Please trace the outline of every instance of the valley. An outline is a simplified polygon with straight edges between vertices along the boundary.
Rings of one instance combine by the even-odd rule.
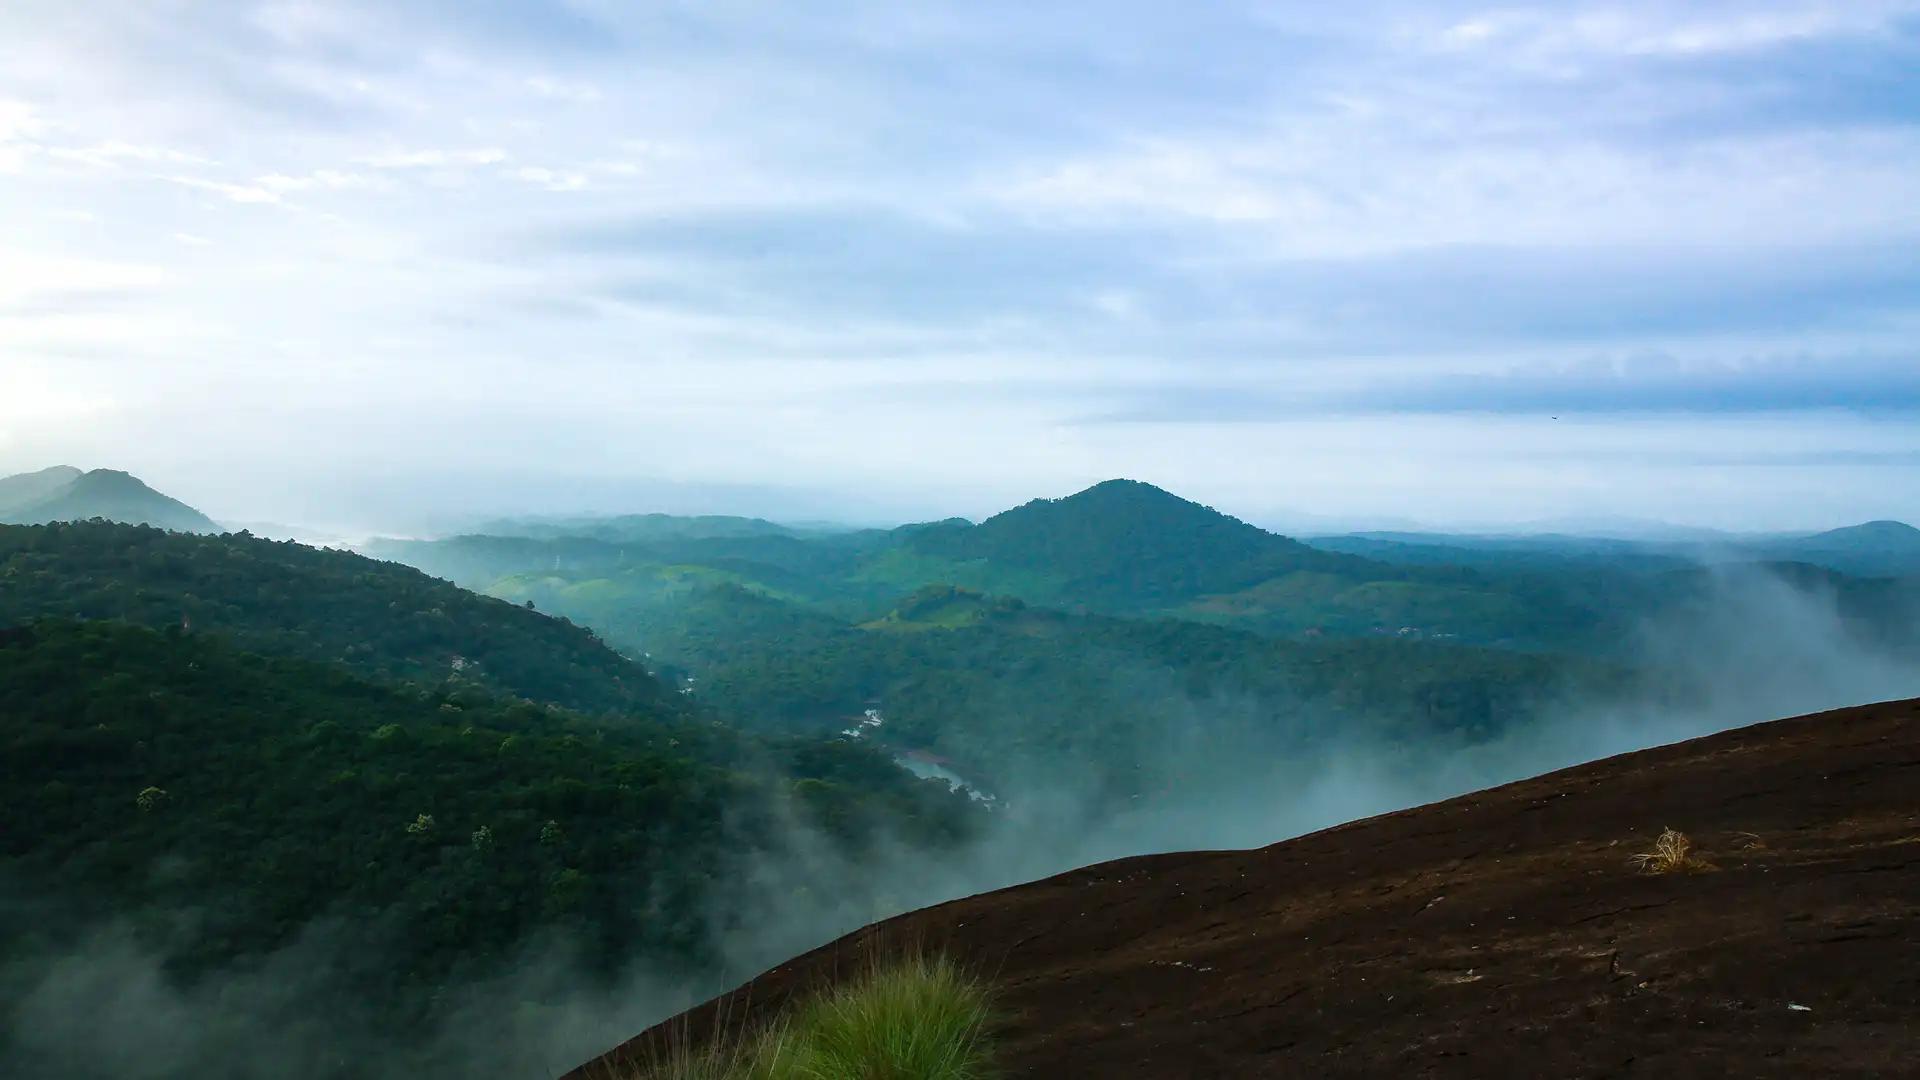
[[[1231,1080],[1275,1077],[1920,1078],[1920,0],[1369,0],[1365,3],[688,3],[683,0],[17,0],[0,15],[0,1080]]]
[[[0,938],[16,1036],[0,1054],[32,1072],[85,1073],[98,1062],[55,1018],[79,1006],[134,1024],[116,980],[195,1018],[162,1072],[219,1072],[272,1031],[313,1050],[299,1076],[432,1075],[553,1072],[821,942],[909,911],[1111,860],[1206,849],[1250,849],[1364,818],[1786,712],[1920,691],[1914,578],[1857,576],[1818,562],[1781,562],[1777,539],[1737,560],[1549,538],[1524,546],[1453,538],[1295,542],[1142,484],[1116,481],[989,518],[867,531],[670,515],[492,523],[498,533],[364,544],[361,552],[93,519],[0,528],[0,709],[7,715],[4,877],[19,887]],[[976,947],[940,931],[972,963]]]

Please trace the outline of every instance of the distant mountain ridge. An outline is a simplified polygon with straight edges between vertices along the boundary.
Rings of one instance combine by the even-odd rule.
[[[485,523],[473,531],[484,535],[541,539],[581,538],[614,542],[633,541],[642,542],[798,535],[799,531],[762,518],[725,515],[682,516],[656,512],[599,517],[503,519]]]
[[[83,470],[67,465],[59,465],[33,472],[0,477],[0,515],[10,513],[17,508],[27,506],[52,496],[83,475]]]
[[[156,491],[127,472],[105,468],[84,472],[69,466],[58,466],[37,472],[0,478],[0,524],[43,524],[59,521],[83,521],[97,518],[125,524],[148,525],[179,532],[214,533],[222,531],[216,523],[195,508]]]
[[[1920,575],[1920,529],[1899,521],[1877,520],[1797,538],[1780,540],[1755,547],[1764,557],[1807,562],[1855,575],[1874,576]]]
[[[1368,532],[1314,538],[1316,548],[1363,555],[1386,562],[1407,565],[1450,562],[1474,566],[1511,560],[1523,562],[1605,560],[1653,565],[1659,563],[1802,562],[1861,577],[1920,576],[1920,529],[1900,521],[1882,519],[1810,534],[1744,535],[1726,534],[1706,539],[1636,539],[1570,534],[1461,534],[1405,532]]]

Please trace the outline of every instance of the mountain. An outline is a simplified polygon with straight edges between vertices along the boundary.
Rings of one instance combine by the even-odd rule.
[[[467,682],[505,694],[595,713],[653,708],[672,695],[640,665],[615,652],[584,628],[498,599],[480,596],[407,567],[344,552],[232,534],[206,536],[101,521],[0,527],[0,628],[47,616],[121,620],[155,628],[178,626],[225,635],[250,651],[340,662],[365,674],[428,683]]]
[[[1877,577],[1920,575],[1920,530],[1899,521],[1880,520],[1809,535],[1737,535],[1698,530],[1690,535],[1676,531],[1667,536],[1626,538],[1565,533],[1485,534],[1370,532],[1313,538],[1313,545],[1324,550],[1356,554],[1398,565],[1452,564],[1492,569],[1581,564],[1631,570],[1660,570],[1682,565],[1740,562],[1805,562],[1856,576]]]
[[[213,533],[221,531],[218,525],[194,508],[160,493],[127,472],[99,468],[73,477],[33,499],[8,507],[0,506],[0,524],[41,524],[58,521],[83,521],[97,518],[129,524],[144,524],[180,532]],[[59,469],[7,478],[7,482],[43,477]]]
[[[796,535],[798,531],[760,518],[720,515],[671,515],[663,512],[598,517],[506,519],[486,523],[474,531],[485,535],[542,539],[581,538],[615,542],[629,541],[638,542],[715,538],[734,538]]]
[[[1170,853],[1123,859],[922,910],[871,926],[768,971],[732,992],[653,1028],[565,1078],[641,1075],[671,1050],[757,1029],[790,1001],[866,971],[904,949],[937,950],[989,982],[1001,1020],[992,1031],[1007,1076],[1286,1077],[1910,1076],[1920,1042],[1920,823],[1911,788],[1920,763],[1920,701],[1903,701],[1779,721],[1612,758],[1421,807],[1362,820],[1255,850]],[[1637,861],[1669,826],[1692,840],[1698,861],[1658,874]]]
[[[903,541],[916,552],[962,563],[975,561],[1058,579],[1060,592],[1092,603],[1144,607],[1166,606],[1206,594],[1234,591],[1300,569],[1349,574],[1366,569],[1367,561],[1356,557],[1320,551],[1135,480],[1109,480],[1065,498],[1035,500],[974,525],[948,523],[916,529]]]
[[[6,514],[19,507],[26,506],[51,496],[69,485],[83,474],[81,469],[62,465],[33,472],[0,477],[0,515]]]
[[[1788,540],[1776,541],[1759,549],[1768,557],[1813,563],[1854,575],[1883,576],[1920,575],[1920,529],[1899,521],[1878,520]]]

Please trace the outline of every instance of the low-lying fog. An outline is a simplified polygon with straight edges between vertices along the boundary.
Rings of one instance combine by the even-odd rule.
[[[21,1002],[16,1042],[46,1076],[307,1076],[353,1063],[368,1076],[552,1076],[652,1023],[788,957],[880,917],[1092,862],[1154,851],[1263,845],[1328,826],[1606,756],[1760,721],[1833,707],[1920,695],[1920,664],[1870,650],[1853,638],[1829,599],[1795,590],[1757,569],[1721,568],[1714,604],[1640,629],[1632,648],[1641,662],[1681,673],[1707,690],[1696,705],[1684,708],[1560,702],[1536,725],[1480,745],[1408,747],[1333,740],[1312,760],[1275,761],[1250,775],[1242,762],[1207,762],[1203,748],[1187,748],[1189,788],[1169,804],[1087,825],[1081,794],[1068,784],[1024,784],[1000,791],[999,825],[963,853],[935,858],[903,847],[893,852],[884,869],[842,867],[797,823],[783,858],[730,867],[728,924],[746,928],[722,943],[728,963],[693,983],[673,983],[642,971],[615,989],[596,989],[575,974],[573,943],[550,939],[530,948],[506,974],[447,990],[450,1021],[404,1050],[374,1037],[372,1019],[355,1002],[330,991],[333,976],[355,962],[329,949],[329,926],[312,925],[297,944],[241,971],[179,990],[123,928],[109,928],[49,969],[15,966],[0,974],[0,990]],[[1231,700],[1186,701],[1194,712],[1241,707]],[[880,879],[877,894],[844,887]]]

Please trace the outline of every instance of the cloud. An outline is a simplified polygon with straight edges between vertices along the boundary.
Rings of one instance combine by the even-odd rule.
[[[1824,359],[1793,358],[1689,363],[1665,354],[1642,354],[1485,373],[1383,379],[1360,386],[1285,394],[1243,384],[1176,383],[1143,388],[1132,404],[1082,418],[1089,423],[1268,421],[1315,414],[1519,414],[1556,419],[1624,414],[1746,414],[1841,410],[1913,419],[1920,418],[1920,356],[1852,357],[1839,366]],[[1725,460],[1779,461],[1775,448],[1755,447],[1718,455]],[[1833,463],[1870,460],[1908,462],[1906,454],[1868,458],[1827,454],[1816,459]]]
[[[1822,409],[1911,411],[1901,371],[1920,323],[1920,3],[1712,3],[1263,5],[1178,12],[1133,0],[1060,9],[992,2],[950,12],[862,1],[834,18],[730,6],[377,3],[130,6],[108,21],[45,3],[0,11],[0,35],[24,45],[0,78],[0,191],[13,259],[58,257],[167,271],[106,315],[98,289],[41,289],[0,322],[0,341],[79,388],[113,387],[129,418],[120,440],[36,424],[1,466],[70,456],[83,440],[107,458],[205,460],[286,453],[239,426],[216,448],[175,447],[152,432],[193,429],[175,385],[238,413],[351,401],[387,461],[443,454],[408,418],[438,409],[456,434],[519,415],[529,470],[552,478],[582,464],[572,433],[661,423],[678,442],[627,446],[629,463],[671,458],[675,479],[819,489],[1038,489],[1131,460],[1095,429],[1127,429],[1135,440],[1193,439],[1231,456],[1264,453],[1264,425],[1317,409],[1341,416],[1762,415],[1823,431]],[[1326,460],[1345,474],[1299,497],[1404,500],[1378,460]],[[1827,459],[1862,513],[1898,514],[1865,494],[1894,466]],[[1497,500],[1465,469],[1453,478],[1422,471],[1434,502]],[[1140,449],[1184,464],[1172,487],[1206,486],[1210,466],[1167,441]],[[1020,452],[954,456],[926,432],[971,432]],[[848,424],[881,426],[901,441],[877,462],[870,441],[843,437]],[[1616,470],[1618,512],[1636,512],[1638,474]],[[1688,375],[1635,366],[1658,355]]]
[[[375,179],[360,174],[330,169],[321,169],[302,176],[290,176],[282,174],[270,174],[256,178],[255,183],[258,187],[277,192],[316,190],[342,190],[373,187],[379,183]]]
[[[401,170],[495,165],[508,161],[510,154],[496,147],[451,150],[439,149],[390,150],[358,159],[360,164],[372,169]]]
[[[236,203],[255,204],[269,204],[282,202],[280,191],[272,187],[257,183],[229,183],[196,176],[175,174],[163,177],[169,182],[187,187],[216,193]]]
[[[1912,3],[1864,1],[1843,6],[1799,2],[1726,5],[1720,4],[1688,5],[1679,11],[1652,5],[1541,10],[1515,10],[1479,15],[1446,26],[1434,40],[1445,50],[1484,50],[1535,65],[1557,59],[1563,63],[1585,57],[1692,57],[1704,54],[1760,51],[1834,37],[1888,38],[1902,34],[1901,20],[1914,14]]]
[[[574,191],[583,189],[588,186],[588,179],[584,173],[573,171],[559,171],[544,167],[527,166],[516,169],[513,174],[517,179],[546,188],[551,191]]]

